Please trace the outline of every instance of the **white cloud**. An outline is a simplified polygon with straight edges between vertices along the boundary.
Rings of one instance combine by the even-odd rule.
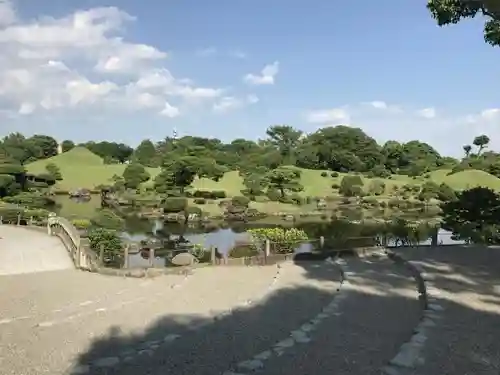
[[[261,71],[260,74],[255,75],[255,74],[250,73],[244,76],[243,79],[246,83],[253,85],[273,85],[275,82],[275,77],[279,71],[279,62],[275,61],[274,63],[266,65]]]
[[[387,109],[388,107],[387,103],[383,101],[373,101],[369,103],[372,107],[379,109]]]
[[[244,98],[238,98],[231,96],[225,96],[223,97],[213,105],[213,111],[220,113],[225,113],[229,111],[241,108],[245,106],[258,103],[260,99],[255,95],[251,94]]]
[[[436,117],[437,113],[436,114],[436,109],[432,107],[428,107],[430,108],[425,108],[418,111],[417,110],[417,115],[424,118],[428,119],[432,119]]]
[[[306,120],[311,123],[326,124],[344,124],[350,122],[350,115],[346,108],[332,108],[334,109],[318,110],[310,111],[306,116]]]
[[[228,54],[232,57],[239,59],[246,59],[248,57],[247,53],[244,52],[239,50],[234,50],[236,51],[232,51]]]
[[[171,105],[167,102],[165,102],[165,104],[164,109],[159,113],[162,115],[167,117],[172,118],[176,117],[180,115],[180,112],[178,108]]]
[[[136,18],[115,7],[104,7],[75,12],[61,18],[45,17],[24,22],[18,18],[11,2],[7,0],[0,0],[0,100],[8,106],[1,113],[15,112],[24,115],[40,111],[69,111],[81,107],[110,108],[116,111],[141,110],[150,110],[168,117],[180,116],[179,104],[184,107],[194,100],[213,100],[223,94],[223,89],[197,86],[191,78],[176,78],[165,66],[167,53],[147,44],[129,42],[124,35],[126,25]]]
[[[14,9],[11,2],[8,0],[0,0],[0,26],[4,25],[8,25],[14,23],[16,20],[15,10]]]
[[[202,57],[206,57],[215,55],[217,53],[217,49],[214,47],[207,47],[209,48],[204,48],[196,51],[196,55]]]
[[[483,119],[490,120],[494,120],[498,118],[500,118],[500,110],[499,108],[495,108],[493,109],[487,109],[482,111],[480,115]]]

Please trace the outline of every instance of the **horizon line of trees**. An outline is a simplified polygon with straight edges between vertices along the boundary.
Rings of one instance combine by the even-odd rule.
[[[141,164],[146,167],[161,167],[166,157],[173,159],[187,156],[209,160],[227,170],[246,170],[258,168],[274,169],[283,165],[290,165],[311,169],[326,169],[338,172],[353,172],[368,173],[376,177],[386,177],[391,174],[402,174],[412,176],[418,176],[437,169],[451,169],[455,172],[469,168],[479,169],[500,177],[500,154],[486,149],[491,139],[485,135],[476,136],[471,145],[463,145],[464,156],[461,160],[442,155],[429,144],[418,140],[403,142],[392,140],[379,144],[361,129],[342,125],[322,128],[311,134],[307,134],[288,125],[278,125],[267,128],[265,139],[255,141],[237,138],[227,144],[216,138],[207,138],[188,135],[178,139],[167,137],[157,143],[145,138],[135,149],[123,143],[96,140],[78,144],[70,140],[62,141],[62,151],[66,152],[77,146],[84,147],[100,157],[108,164],[131,162]],[[0,140],[0,153],[22,165],[38,160],[52,157],[58,154],[58,143],[53,137],[46,135],[37,135],[26,137],[20,133],[12,133]]]

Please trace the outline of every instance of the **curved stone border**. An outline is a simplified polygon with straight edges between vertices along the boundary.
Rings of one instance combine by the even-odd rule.
[[[313,331],[317,329],[319,325],[324,319],[334,315],[342,315],[338,312],[339,302],[346,296],[337,292],[330,302],[323,308],[321,312],[316,315],[297,329],[291,331],[289,336],[273,345],[271,348],[255,355],[251,359],[240,362],[236,365],[236,370],[225,371],[222,375],[243,375],[264,368],[264,362],[273,356],[280,356],[284,354],[286,350],[292,347],[297,343],[302,344],[308,343],[312,340],[309,336]],[[342,291],[342,286],[348,283],[346,277],[349,273],[342,258],[335,261],[328,257],[324,262],[339,267],[341,278],[337,291],[338,292]]]
[[[79,365],[70,371],[70,375],[90,374],[91,370],[97,368],[110,368],[122,363],[130,362],[140,356],[147,355],[152,356],[156,350],[172,343],[182,336],[179,334],[172,333],[166,335],[163,339],[147,341],[136,347],[124,351],[115,356],[96,359],[88,364],[84,365]],[[263,294],[254,299],[248,299],[228,309],[221,311],[212,311],[208,319],[192,326],[188,327],[188,330],[195,331],[200,329],[226,317],[238,311],[251,305],[264,298],[272,292],[277,282],[284,272],[284,267],[279,262],[276,266],[276,273],[271,282],[265,290]],[[179,287],[181,283],[172,285],[172,288]],[[188,275],[185,276],[187,280]]]
[[[386,248],[384,253],[397,264],[401,264],[411,272],[417,284],[417,289],[419,293],[419,298],[423,303],[424,307],[422,317],[419,324],[415,328],[409,341],[403,344],[400,348],[397,354],[389,363],[389,365],[383,368],[383,373],[390,375],[399,375],[410,374],[423,360],[421,356],[422,350],[427,340],[427,335],[430,329],[436,326],[436,320],[440,319],[444,308],[437,303],[438,291],[433,289],[433,285],[428,276],[419,265],[407,260],[400,255]]]

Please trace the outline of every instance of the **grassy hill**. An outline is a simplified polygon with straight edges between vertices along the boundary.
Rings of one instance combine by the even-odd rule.
[[[81,188],[85,188],[92,189],[97,186],[103,184],[110,184],[113,174],[122,175],[126,165],[122,164],[104,164],[103,159],[85,148],[81,147],[76,147],[69,151],[53,157],[31,163],[26,166],[27,171],[31,173],[42,173],[46,172],[45,168],[47,164],[52,163],[56,164],[60,169],[63,180],[57,183],[56,187],[61,190],[69,191]],[[159,173],[159,169],[155,168],[147,168],[153,178]]]
[[[121,175],[126,166],[122,164],[104,164],[102,159],[85,148],[77,147],[70,151],[44,160],[37,161],[26,166],[29,173],[44,173],[47,163],[55,163],[59,168],[64,179],[55,186],[61,190],[71,191],[80,188],[87,188],[91,189],[101,184],[109,184],[113,174]],[[448,176],[449,170],[438,170],[431,173],[429,179],[439,184],[443,182],[455,189],[460,190],[477,186],[488,187],[500,192],[500,179],[483,171],[475,170],[468,170]],[[341,174],[337,177],[331,177],[331,171],[327,171],[327,177],[321,177],[322,170],[314,170],[302,169],[302,175],[301,180],[304,190],[300,195],[307,196],[325,196],[332,195],[332,184],[339,184],[346,174]],[[228,196],[241,195],[240,191],[244,188],[243,182],[237,171],[229,172],[218,182],[208,179],[197,179],[193,184],[194,189],[219,190],[225,190]],[[423,176],[413,179],[407,176],[399,175],[394,175],[389,179],[384,179],[389,192],[393,185],[416,184],[421,184],[427,180]],[[147,168],[152,179],[160,172],[159,168]],[[366,186],[370,183],[370,179],[363,177]]]

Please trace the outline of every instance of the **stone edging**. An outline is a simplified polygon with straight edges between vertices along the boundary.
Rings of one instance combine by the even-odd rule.
[[[111,368],[121,363],[131,362],[136,358],[143,355],[153,355],[156,350],[163,346],[171,344],[182,336],[174,333],[168,334],[162,339],[148,341],[134,348],[129,349],[117,354],[116,356],[100,358],[93,361],[88,364],[77,366],[71,370],[70,375],[85,374],[90,374],[92,369],[101,368]],[[265,290],[263,294],[254,299],[248,299],[228,309],[221,311],[211,311],[210,317],[207,320],[195,325],[188,327],[188,331],[195,331],[224,318],[241,309],[247,307],[264,298],[271,293],[281,275],[285,272],[282,265],[278,262],[276,273],[271,282]],[[180,287],[180,284],[174,284],[172,288]],[[186,273],[184,281],[190,276]]]
[[[394,358],[390,360],[389,365],[383,368],[383,373],[389,375],[401,375],[410,374],[423,360],[421,356],[422,350],[427,340],[427,335],[430,329],[436,326],[436,320],[441,318],[440,313],[445,309],[437,303],[438,292],[427,287],[432,287],[432,283],[429,279],[427,275],[419,265],[407,260],[400,255],[386,248],[384,253],[393,261],[397,264],[401,264],[411,272],[417,283],[417,289],[419,293],[419,298],[422,302],[424,307],[422,316],[420,322],[415,328],[409,341],[402,345]]]
[[[321,312],[295,330],[291,331],[289,336],[273,345],[272,348],[257,354],[250,359],[240,362],[236,366],[238,370],[232,371],[225,371],[222,375],[246,375],[247,373],[255,371],[264,367],[264,361],[274,356],[280,356],[284,354],[287,349],[292,347],[297,343],[309,343],[312,339],[307,335],[314,331],[324,319],[334,315],[342,315],[338,310],[339,303],[346,295],[336,293],[328,305],[323,308]],[[348,272],[345,268],[343,259],[335,260],[328,258],[324,261],[331,265],[336,265],[339,269],[341,278],[337,292],[341,291],[342,287],[347,281],[346,277]]]

